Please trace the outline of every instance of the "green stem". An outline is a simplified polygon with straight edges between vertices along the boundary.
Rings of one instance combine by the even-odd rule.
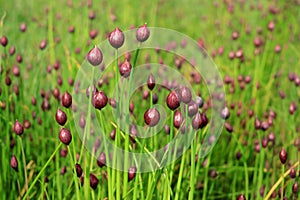
[[[259,195],[259,191],[261,186],[262,186],[263,172],[264,168],[264,164],[265,154],[264,149],[261,144],[261,137],[259,132],[258,134],[260,146],[260,161],[259,172],[258,177],[257,192],[257,196]]]
[[[193,142],[192,140],[191,147],[191,172],[190,181],[190,185],[189,200],[192,200],[194,196],[194,189],[195,189],[194,187],[195,183],[194,178],[195,180],[195,173],[194,175],[195,171],[195,146],[196,146],[195,142],[197,140],[194,140]]]
[[[29,190],[28,189],[28,183],[27,174],[26,163],[25,154],[22,142],[22,138],[20,136],[18,139],[21,147],[22,157],[24,170],[25,182],[25,191]]]
[[[113,199],[113,191],[111,177],[112,173],[111,175],[110,161],[109,154],[106,142],[104,142],[105,153],[106,157],[107,169],[108,185],[108,197],[109,199]],[[100,122],[100,124],[103,129],[103,131],[104,131],[104,126],[103,122],[102,113],[101,111],[96,112],[99,114]],[[104,137],[103,141],[105,141],[105,135],[102,136]],[[104,132],[103,132],[103,134],[106,133]]]
[[[75,167],[76,161],[76,157],[75,142],[75,138],[73,138],[73,142],[72,140],[71,144],[73,152],[73,158],[72,155],[70,156],[70,160],[74,167]],[[70,129],[71,133],[75,133],[75,130],[72,128],[75,127],[75,125],[73,119],[71,118],[71,114],[70,109],[67,109],[67,112],[70,125]],[[75,182],[76,198],[79,200],[80,198],[78,184],[78,182],[76,173],[74,173],[73,176],[73,178]],[[70,153],[70,155],[72,151],[69,149],[71,149],[68,145],[68,148]]]
[[[92,72],[90,86],[89,84],[90,90],[88,108],[88,110],[86,124],[84,132],[82,145],[81,148],[79,161],[80,163],[83,155],[84,149],[86,142],[86,140],[89,140],[90,136],[90,129],[91,117],[92,99],[92,90],[94,82],[94,75],[95,69],[96,68],[92,67]],[[89,176],[88,163],[87,158],[88,154],[85,154],[84,159],[84,182],[87,183],[89,182]],[[84,184],[84,193],[85,199],[89,199],[89,184]]]
[[[30,186],[28,190],[25,195],[24,194],[23,200],[25,200],[33,188],[35,184],[38,180],[39,178],[45,170],[46,168],[52,160],[55,155],[62,145],[62,143],[60,143],[52,154],[49,158],[45,165],[43,167],[33,181]]]
[[[87,137],[89,139],[90,127],[91,115],[92,99],[92,92],[94,76],[95,69],[93,66],[92,71],[92,73],[90,85],[89,84],[90,89],[89,100],[88,106],[88,110],[86,124],[84,131],[83,139],[81,148],[80,153],[79,162],[81,161],[84,149],[84,148],[86,141]]]
[[[248,170],[247,163],[248,162],[244,161],[244,165],[245,179],[245,198],[248,199],[249,187],[249,181]]]
[[[137,60],[140,49],[140,43],[139,43],[137,48],[134,60],[132,68],[133,67],[137,66],[136,65]]]
[[[185,153],[184,153],[181,160],[179,175],[176,188],[175,200],[178,200],[179,198],[180,193],[181,189],[181,183],[183,175],[183,171],[185,162]]]
[[[116,93],[117,105],[117,109],[118,117],[120,114],[120,110],[121,100],[119,94],[119,87],[118,80],[119,82],[118,69],[118,49],[116,49],[115,54],[116,58],[115,59],[115,79]],[[120,128],[119,123],[120,125],[120,121],[117,117],[117,126],[115,140],[115,148],[113,156],[113,160],[114,166],[120,166],[117,157],[117,149],[119,145],[120,141]],[[121,176],[119,171],[115,169],[113,169],[112,172],[112,183],[114,183],[116,179],[116,198],[119,200],[121,197],[121,191],[120,193],[121,187],[121,183],[120,176]]]
[[[279,199],[283,200],[284,192],[284,178],[285,170],[284,172],[285,168],[284,170],[285,167],[283,163],[282,165],[282,169],[281,167],[282,171],[282,176],[281,191],[281,198]]]
[[[207,160],[207,166],[205,166],[205,172],[204,185],[204,189],[202,199],[203,200],[208,199],[206,198],[208,186],[208,171],[210,163],[210,159],[211,153],[209,153]]]

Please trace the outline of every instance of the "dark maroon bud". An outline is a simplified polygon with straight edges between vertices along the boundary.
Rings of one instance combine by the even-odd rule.
[[[294,81],[295,77],[295,74],[294,73],[290,73],[289,72],[288,77],[291,82]]]
[[[131,53],[130,52],[126,52],[124,56],[125,60],[130,60],[131,58]]]
[[[87,55],[87,59],[91,65],[96,66],[100,65],[102,61],[103,57],[101,50],[96,46],[94,48],[89,51]]]
[[[117,27],[116,29],[109,34],[108,39],[112,47],[114,47],[116,49],[120,48],[123,45],[124,41],[124,33]]]
[[[99,167],[104,167],[106,164],[106,157],[105,153],[101,152],[97,160],[97,163]]]
[[[233,51],[230,51],[228,55],[229,59],[232,60],[234,59],[235,55]]]
[[[176,127],[178,129],[181,125],[184,119],[180,111],[181,110],[177,110],[176,112],[175,110],[174,117],[174,127]]]
[[[16,50],[15,47],[16,46],[11,46],[9,50],[9,55],[12,56],[14,55]]]
[[[130,167],[128,171],[128,182],[134,179],[136,175],[136,167],[132,166],[134,167]]]
[[[261,197],[265,196],[264,195],[265,190],[265,186],[261,186],[260,191],[259,192]]]
[[[91,20],[95,19],[95,12],[94,11],[90,11],[89,14],[89,19]]]
[[[84,129],[86,122],[85,118],[83,114],[80,115],[79,126],[83,129]]]
[[[116,130],[117,129],[113,129],[110,134],[110,138],[113,140],[115,140]]]
[[[236,31],[235,30],[232,34],[232,39],[234,40],[238,39],[239,35],[240,34]]]
[[[200,128],[200,124],[202,121],[201,115],[198,111],[193,118],[192,121],[192,125],[193,129],[195,129],[196,130]]]
[[[45,176],[44,178],[44,182],[47,183],[49,182],[49,180],[48,176]]]
[[[43,111],[45,111],[50,110],[51,106],[49,101],[46,99],[45,98],[42,102],[42,103],[41,107]]]
[[[279,157],[282,164],[285,164],[287,159],[287,152],[283,149],[285,148],[282,148],[279,154]]]
[[[14,132],[18,135],[22,135],[24,131],[23,126],[17,119],[16,121],[13,128]]]
[[[186,104],[190,102],[192,98],[192,96],[191,92],[189,88],[185,86],[183,86],[179,88],[178,92],[180,99],[183,103],[187,103]]]
[[[271,196],[271,198],[275,199],[276,197],[276,191],[274,191]]]
[[[296,77],[294,81],[296,87],[300,86],[300,77]]]
[[[268,29],[269,31],[273,31],[275,27],[275,25],[274,21],[270,21],[268,24]]]
[[[98,178],[93,174],[91,172],[90,177],[90,187],[95,190],[96,189],[99,182]]]
[[[294,182],[293,186],[292,187],[292,192],[295,194],[299,193],[298,192],[299,186],[298,182]]]
[[[125,60],[125,62],[120,65],[122,66],[119,66],[119,71],[122,77],[126,78],[130,76],[131,71],[132,67],[131,63],[127,60]]]
[[[69,26],[68,30],[70,34],[71,33],[74,33],[75,31],[75,27],[73,26]]]
[[[104,83],[103,79],[99,79],[98,82],[98,87],[100,87],[100,89],[103,85],[103,81]]]
[[[253,144],[255,145],[254,148],[255,152],[258,153],[260,152],[260,145],[257,143]]]
[[[210,176],[211,178],[215,178],[219,175],[218,174],[216,170],[211,170],[210,172]]]
[[[159,111],[155,108],[151,108],[147,110],[144,114],[144,120],[147,125],[151,127],[156,126],[158,123],[160,119],[160,115]]]
[[[54,98],[58,100],[60,96],[60,92],[58,88],[54,88],[53,92],[52,93],[54,97]]]
[[[233,132],[233,127],[227,122],[226,121],[224,125],[226,129],[229,133],[231,133]]]
[[[6,75],[5,80],[6,85],[9,86],[11,85],[11,79],[9,75]]]
[[[81,52],[81,48],[80,47],[76,47],[75,49],[75,53],[78,54],[82,53]]]
[[[263,148],[266,148],[268,144],[268,139],[264,137],[261,142]]]
[[[45,40],[46,39],[42,40],[39,46],[39,47],[41,50],[45,49],[47,45],[47,41]]]
[[[75,165],[75,169],[76,171],[77,177],[81,177],[81,176],[83,172],[82,168],[81,168],[80,164],[76,163]]]
[[[152,98],[152,102],[153,104],[157,104],[158,100],[158,95],[155,93],[153,93]]]
[[[139,27],[136,32],[136,38],[139,42],[143,42],[147,40],[148,39],[150,35],[150,31],[146,24],[143,24],[145,25]]]
[[[26,120],[24,120],[24,127],[25,129],[29,129],[31,126],[31,125],[30,121]]]
[[[117,18],[115,14],[113,13],[111,13],[110,17],[113,22],[117,21]],[[131,28],[133,28],[132,26]]]
[[[269,126],[268,122],[264,121],[261,123],[261,130],[266,131],[269,127]]]
[[[22,22],[24,23],[21,23],[20,27],[20,31],[23,32],[25,32],[27,28],[26,23]]]
[[[277,44],[274,49],[275,53],[280,53],[281,51],[281,46]]]
[[[51,74],[52,69],[51,65],[48,65],[47,68],[47,73],[50,74]]]
[[[138,133],[137,128],[135,124],[131,124],[130,127],[130,131],[129,129],[130,135],[130,139],[133,143],[137,142],[135,141],[135,137],[136,137]]]
[[[176,109],[180,106],[180,98],[176,91],[172,90],[174,91],[171,91],[167,97],[167,98],[166,102],[168,107],[172,110],[174,111]]]
[[[299,146],[300,147],[299,143],[300,145],[300,138],[296,138],[294,142],[294,146],[297,147]]]
[[[67,91],[63,94],[62,99],[62,105],[67,108],[69,108],[72,104],[72,97]]]
[[[182,63],[183,63],[181,59],[177,58],[175,58],[175,64],[178,69],[181,69],[182,65]]]
[[[56,117],[55,115],[57,123],[61,125],[62,126],[64,126],[67,120],[67,116],[65,112],[60,109],[58,109],[56,113]]]
[[[244,54],[243,56],[243,51],[244,50],[240,49],[235,53],[235,57],[240,58],[240,59],[243,58]]]
[[[198,107],[201,108],[202,108],[204,103],[203,99],[199,96],[196,96],[195,101]]]
[[[200,116],[201,114],[201,119],[199,125],[200,128],[204,128],[208,123],[209,121],[205,113],[201,113]]]
[[[2,36],[0,40],[0,42],[3,47],[7,46],[8,42],[8,40],[6,36]]]
[[[276,112],[272,110],[269,111],[269,116],[273,118],[274,119],[276,119]]]
[[[101,142],[99,138],[96,138],[96,140],[93,146],[94,153],[95,152],[97,152],[101,144]]]
[[[155,79],[152,73],[148,76],[147,85],[150,90],[154,90],[153,89],[155,86]]]
[[[72,137],[71,132],[67,129],[66,128],[62,128],[59,133],[59,138],[61,142],[67,145],[69,145],[70,141],[71,143]]]
[[[101,110],[103,108],[107,105],[108,99],[106,95],[103,91],[98,91],[100,92],[96,92],[93,96],[92,101],[93,106],[97,109]]]
[[[230,116],[230,112],[228,108],[229,107],[224,107],[221,111],[220,115],[222,119],[228,119]]]
[[[19,87],[17,85],[13,85],[13,90],[17,97],[19,94]]]
[[[245,196],[242,194],[236,197],[238,198],[235,199],[240,200],[246,200]]]
[[[254,125],[256,130],[260,129],[261,127],[261,123],[257,117],[255,120],[255,121]]]
[[[60,153],[61,157],[66,157],[68,153],[68,149],[66,147],[65,149],[61,149]]]
[[[284,188],[282,192],[282,188],[280,187],[278,191],[278,197],[280,198],[285,195],[285,190]]]
[[[93,97],[97,91],[98,93],[98,90],[94,84],[92,87],[92,93]],[[90,92],[90,89],[91,87],[89,86],[86,91],[86,95],[89,99]]]
[[[95,39],[97,37],[98,33],[98,31],[93,29],[91,31],[90,29],[89,35],[91,39]]]
[[[285,94],[281,89],[279,92],[279,97],[280,95],[281,99],[285,99]]]
[[[195,115],[198,111],[198,106],[196,102],[192,100],[192,102],[191,100],[188,104],[188,116],[191,117]]]
[[[262,42],[260,38],[258,37],[257,36],[254,40],[254,44],[256,48],[257,47],[261,46]]]
[[[249,84],[251,82],[251,78],[248,74],[245,78],[245,83]]]
[[[290,106],[289,107],[289,111],[291,115],[293,115],[297,108],[297,106],[295,102],[291,102]]]
[[[239,160],[240,160],[241,156],[242,158],[242,154],[239,150],[236,154],[236,159]]]
[[[134,103],[132,102],[130,102],[129,109],[130,113],[133,113],[134,109]]]
[[[239,76],[237,78],[238,82],[242,82],[244,79],[245,78],[241,75],[237,75]]]
[[[164,128],[165,133],[169,135],[170,133],[170,127],[167,125],[165,125]]]
[[[71,78],[69,78],[68,81],[69,85],[72,86],[74,85],[74,80]]]
[[[297,173],[295,169],[293,168],[290,169],[290,174],[289,174],[291,178],[295,178],[296,177],[296,173]]]
[[[41,97],[44,98],[45,98],[46,93],[44,89],[41,89],[40,92]]]
[[[16,65],[15,64],[12,68],[12,74],[13,72],[14,76],[19,77],[20,73],[20,70],[18,66]]]
[[[17,172],[18,172],[18,163],[17,159],[15,155],[14,154],[11,158],[10,162],[10,166]]]
[[[38,119],[38,124],[41,125],[42,125],[42,121],[41,117],[38,117],[37,121]]]

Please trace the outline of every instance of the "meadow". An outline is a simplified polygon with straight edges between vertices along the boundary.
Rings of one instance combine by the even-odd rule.
[[[242,0],[196,1],[159,0],[147,1],[100,1],[84,0],[42,1],[0,0],[0,199],[203,199],[266,199],[299,199],[300,157],[300,0],[251,1]]]

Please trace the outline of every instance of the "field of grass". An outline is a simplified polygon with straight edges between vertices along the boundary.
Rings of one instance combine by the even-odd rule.
[[[300,158],[300,0],[259,1],[234,0],[204,1],[191,0],[115,1],[70,0],[56,1],[10,1],[0,0],[0,199],[202,199],[299,199]],[[149,38],[144,42],[130,41],[130,35],[135,39],[135,30],[146,23],[150,31]],[[118,27],[125,35],[125,43],[119,48],[112,48],[111,41]],[[149,159],[147,164],[134,155],[110,150],[107,143],[131,153],[141,153]],[[213,70],[216,65],[220,78],[214,77],[208,80],[197,69]],[[102,52],[103,61],[92,66],[92,60],[101,58],[98,51],[93,58],[91,49]],[[192,92],[192,100],[185,101],[184,85]],[[144,85],[131,90],[130,86],[143,77]],[[218,132],[218,123],[212,123],[212,118],[217,115],[223,129]],[[180,136],[185,139],[172,146],[168,144]],[[185,111],[195,105],[197,115]],[[197,44],[197,50],[190,52],[186,51],[193,44]],[[204,154],[201,153],[208,143],[212,148]],[[142,48],[156,42],[160,47]],[[188,40],[176,40],[177,33]],[[142,138],[144,133],[155,135],[147,138]],[[142,68],[141,77],[133,76]],[[208,91],[214,83],[216,87],[214,92]],[[180,105],[172,107],[178,98]],[[174,52],[183,52],[188,55],[178,55]],[[175,77],[178,72],[184,81]],[[116,87],[120,77],[121,87]],[[132,96],[128,99],[126,94],[131,92]],[[137,47],[130,52],[128,47]],[[180,143],[183,147],[174,150]],[[126,107],[124,113],[119,106]],[[192,143],[184,146],[187,140]],[[156,153],[159,148],[163,154]],[[172,102],[169,95],[174,95]],[[149,82],[150,74],[154,75]]]

